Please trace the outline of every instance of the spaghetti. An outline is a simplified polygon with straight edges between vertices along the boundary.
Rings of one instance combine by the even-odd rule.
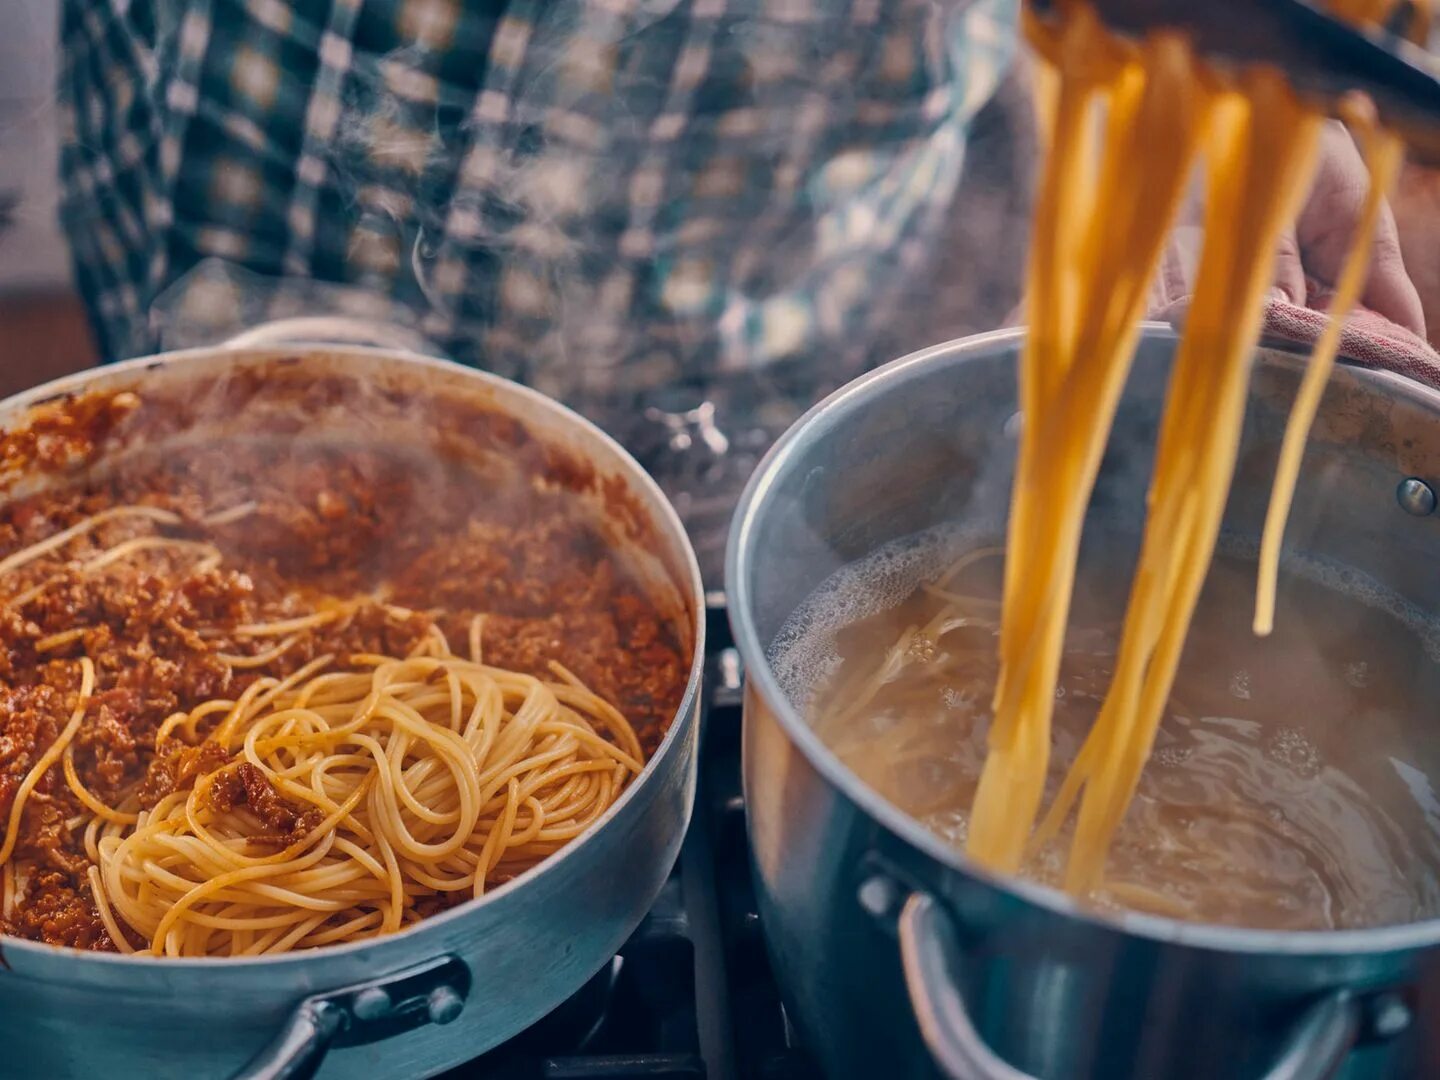
[[[1294,95],[1279,72],[1258,68],[1227,77],[1199,60],[1179,35],[1160,33],[1135,46],[1108,35],[1084,0],[1055,3],[1058,20],[1044,21],[1027,12],[1027,32],[1042,61],[1041,120],[1050,146],[1038,199],[1029,268],[1031,324],[1021,362],[1020,393],[1024,424],[1008,528],[999,672],[988,751],[969,822],[968,851],[987,865],[1015,873],[1029,850],[1055,836],[1079,803],[1064,885],[1089,894],[1100,884],[1106,853],[1148,757],[1217,537],[1238,450],[1249,370],[1279,234],[1295,218],[1312,172],[1323,115]],[[1103,708],[1038,831],[1034,831],[1049,763],[1051,717],[1084,515],[1138,336],[1145,292],[1196,161],[1202,159],[1208,194],[1204,246],[1194,298],[1174,365],[1157,450],[1145,531],[1113,680]],[[1334,301],[1332,326],[1316,347],[1286,434],[1264,538],[1255,628],[1263,634],[1271,626],[1280,541],[1305,439],[1339,343],[1339,323],[1363,287],[1373,227],[1401,157],[1399,141],[1358,110],[1353,119],[1371,170],[1371,190]],[[1372,24],[1387,14],[1388,2],[1357,0],[1331,5],[1343,17]]]
[[[437,631],[406,659],[359,655],[342,671],[323,656],[286,680],[260,680],[221,712],[209,704],[167,719],[159,738],[178,732],[190,740],[215,717],[221,717],[202,746],[229,754],[227,763],[149,809],[99,809],[85,829],[90,881],[100,911],[120,951],[172,956],[254,955],[329,944],[396,931],[421,916],[416,900],[435,894],[479,897],[490,884],[515,876],[552,854],[601,816],[642,766],[643,755],[633,730],[619,713],[557,665],[557,680],[549,682],[456,657]],[[273,824],[256,817],[267,787],[301,811],[288,835],[264,837]],[[134,950],[132,936],[148,944]]]
[[[1103,881],[1085,900],[1096,910],[1135,910],[1198,922],[1280,930],[1325,930],[1401,924],[1434,917],[1440,909],[1440,844],[1409,772],[1394,763],[1417,760],[1406,712],[1440,686],[1440,670],[1424,616],[1397,621],[1395,610],[1322,563],[1288,556],[1285,627],[1270,640],[1247,640],[1255,562],[1245,540],[1228,552],[1222,539],[1190,628],[1184,656],[1138,790],[1107,854]],[[836,573],[798,609],[770,656],[783,690],[802,705],[818,737],[860,781],[947,844],[963,847],[986,748],[986,719],[998,669],[1000,548],[976,549],[974,533],[941,530],[897,541]],[[1052,797],[1095,721],[1113,674],[1133,554],[1123,535],[1107,531],[1083,551],[1055,700],[1048,795]],[[1020,875],[1033,881],[1062,887],[1069,832],[1027,849]]]
[[[137,468],[102,491],[35,495],[0,508],[0,932],[68,945],[156,956],[254,956],[387,934],[523,874],[600,820],[643,767],[683,686],[681,655],[655,613],[623,579],[553,485],[540,494],[476,487],[476,498],[416,503],[382,458],[348,450],[343,464],[290,449],[281,463],[246,460],[249,448],[217,448],[213,461]],[[264,471],[256,498],[236,504],[229,468]],[[334,556],[367,530],[391,561]]]

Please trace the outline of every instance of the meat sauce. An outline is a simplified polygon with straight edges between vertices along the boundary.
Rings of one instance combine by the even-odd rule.
[[[681,700],[691,658],[667,619],[629,578],[569,489],[522,469],[503,483],[439,460],[407,458],[372,448],[329,448],[288,441],[240,442],[161,457],[140,455],[118,473],[74,487],[11,501],[0,509],[0,560],[111,507],[138,504],[175,512],[181,524],[121,516],[0,578],[0,828],[8,821],[21,781],[62,731],[76,706],[82,655],[94,661],[97,682],[73,742],[75,770],[88,790],[111,807],[133,793],[146,808],[225,763],[216,746],[155,739],[165,718],[215,698],[235,699],[255,678],[285,676],[320,655],[407,654],[434,625],[463,653],[471,618],[483,613],[485,662],[545,677],[556,660],[628,716],[648,756],[657,747]],[[88,888],[83,821],[87,816],[56,762],[41,778],[25,804],[11,866],[13,889],[9,912],[0,921],[2,933],[81,949],[113,950]],[[217,811],[242,806],[258,821],[257,842],[283,846],[314,827],[313,815],[283,799],[257,770],[240,767],[225,774],[208,795]],[[308,615],[344,603],[348,614],[304,633],[282,654],[256,667],[231,662],[270,650],[276,639],[235,635],[235,627]],[[182,547],[149,548],[90,571],[80,563],[125,541],[152,535],[213,544],[223,556],[217,566]],[[114,410],[88,408],[111,425]],[[66,457],[41,439],[50,457]],[[236,517],[205,521],[234,508]]]

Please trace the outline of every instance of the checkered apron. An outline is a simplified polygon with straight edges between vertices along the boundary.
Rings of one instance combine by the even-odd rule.
[[[845,357],[869,337],[905,280],[924,270],[926,242],[960,178],[967,122],[993,90],[1013,40],[1014,0],[948,4],[893,0],[63,0],[63,217],[81,285],[107,359],[213,340],[268,316],[342,310],[411,325],[455,356],[572,399],[807,356]]]

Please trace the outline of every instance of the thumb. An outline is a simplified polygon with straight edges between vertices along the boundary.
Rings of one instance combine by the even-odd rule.
[[[1280,236],[1276,252],[1274,275],[1274,285],[1286,302],[1299,306],[1305,306],[1307,299],[1307,287],[1299,243],[1294,228],[1287,228]]]
[[[1181,323],[1195,288],[1197,271],[1204,240],[1203,228],[1195,224],[1179,224],[1172,230],[1147,293],[1146,304],[1148,317],[1171,322],[1177,326]]]

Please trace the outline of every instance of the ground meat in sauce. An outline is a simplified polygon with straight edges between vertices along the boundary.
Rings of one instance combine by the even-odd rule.
[[[185,520],[178,526],[131,518],[114,519],[62,551],[0,577],[0,601],[45,583],[45,590],[24,605],[0,604],[0,823],[7,818],[20,782],[64,726],[76,704],[81,655],[95,663],[97,685],[72,746],[76,770],[90,791],[111,806],[133,792],[146,807],[220,769],[226,757],[213,746],[167,739],[156,752],[156,733],[167,716],[216,697],[235,699],[256,677],[286,675],[317,656],[364,652],[404,655],[435,625],[463,652],[471,616],[485,613],[485,661],[542,676],[558,660],[627,715],[648,754],[658,745],[683,693],[689,659],[653,606],[621,573],[606,546],[564,492],[520,482],[500,491],[427,462],[393,459],[374,452],[248,447],[205,450],[136,467],[91,488],[23,499],[0,509],[0,559],[110,507],[138,502],[174,511]],[[80,806],[56,764],[42,777],[26,805],[14,854],[15,903],[0,932],[84,949],[113,950],[88,888]],[[219,772],[205,796],[217,810],[241,809],[255,819],[257,844],[284,847],[318,824],[315,813],[285,801],[256,770],[243,765]],[[220,653],[254,655],[274,642],[234,636],[235,626],[294,617],[383,589],[387,602],[415,611],[406,617],[378,603],[364,603],[343,619],[308,633],[283,655],[259,668],[232,667]],[[82,574],[77,563],[123,541],[158,535],[214,543],[224,558],[216,567],[189,551],[155,550]],[[255,508],[232,523],[206,526],[203,517],[250,500]],[[454,898],[420,898],[419,911],[439,911]]]
[[[259,846],[282,848],[299,841],[323,822],[323,815],[313,807],[302,811],[278,793],[259,769],[248,763],[242,763],[235,768],[219,773],[205,793],[210,805],[220,812],[227,812],[242,806],[256,819],[260,826],[250,838],[251,842]]]

